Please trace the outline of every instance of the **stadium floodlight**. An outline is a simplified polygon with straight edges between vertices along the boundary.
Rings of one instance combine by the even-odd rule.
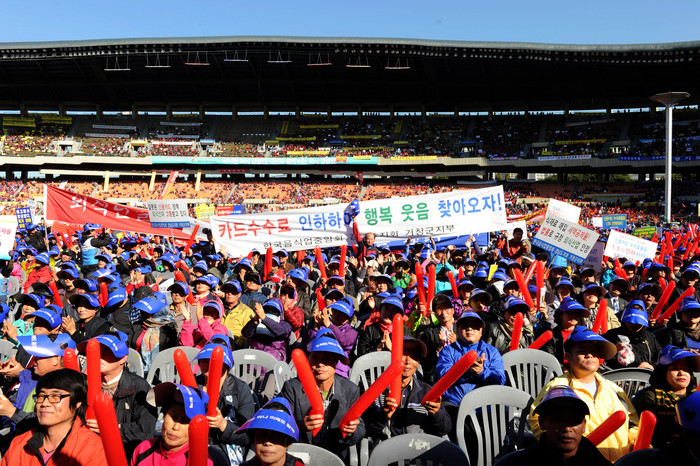
[[[309,53],[309,62],[306,66],[329,66],[333,64],[330,61],[329,54],[325,54],[325,59],[321,53],[315,54],[316,55]]]
[[[126,57],[126,63],[125,67],[121,67],[118,56],[113,57],[112,67],[110,65],[110,57],[106,57],[106,66],[103,71],[130,71],[128,63],[128,54]]]
[[[187,59],[185,63],[185,65],[192,66],[209,66],[210,64],[208,61],[207,51],[203,52],[204,56],[204,60],[203,62],[200,58],[200,52],[196,50],[194,57],[194,61],[190,61],[190,53],[188,50],[187,55]]]
[[[368,61],[368,57],[357,56],[354,60],[351,58],[348,59],[348,63],[346,65],[347,68],[371,68]]]
[[[384,69],[391,70],[409,70],[411,69],[408,63],[408,59],[405,60],[405,62],[402,62],[401,58],[396,58],[396,61],[392,63],[392,60],[390,59],[387,60],[387,64]]]
[[[686,92],[670,92],[660,93],[650,97],[651,100],[665,106],[666,110],[666,151],[665,192],[665,215],[667,224],[671,222],[672,212],[671,206],[672,200],[672,142],[673,107],[682,100],[691,96]]]
[[[289,51],[287,54],[287,59],[283,58],[281,51],[278,51],[275,59],[272,58],[272,53],[270,50],[269,54],[269,58],[267,62],[267,63],[278,64],[283,64],[290,63],[292,62],[290,56]]]
[[[223,61],[226,62],[248,62],[248,52],[246,51],[244,52],[244,56],[242,57],[240,56],[238,51],[234,51],[233,56],[234,57],[229,58],[228,53],[229,52],[225,51],[225,56]]]
[[[161,62],[159,53],[156,53],[154,61],[149,60],[149,55],[150,54],[146,53],[146,63],[145,68],[170,68],[169,61],[169,55],[166,55],[165,62]]]

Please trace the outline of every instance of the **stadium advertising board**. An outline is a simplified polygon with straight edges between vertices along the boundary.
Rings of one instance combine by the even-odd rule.
[[[505,229],[507,224],[502,185],[488,188],[361,202],[359,215],[355,218],[361,235],[372,231],[376,236],[376,243],[381,244],[421,237],[444,237],[480,233]],[[217,243],[225,245],[228,252],[233,255],[246,255],[253,248],[266,248],[294,250],[309,249],[316,246],[329,247],[355,243],[353,236],[353,220],[349,204],[338,204],[311,208],[235,216],[215,216],[211,218],[211,228]]]
[[[657,228],[653,226],[648,226],[650,227],[644,227],[633,230],[632,235],[641,238],[647,239],[651,239],[657,231]]]
[[[175,200],[148,200],[146,204],[148,209],[149,219],[152,227],[157,228],[187,228],[191,226],[190,224],[187,205],[187,201],[183,199]]]
[[[578,223],[580,215],[581,209],[580,207],[560,201],[556,199],[550,199],[547,209],[545,217],[549,216],[551,214],[568,220],[573,223]]]
[[[366,165],[378,165],[378,158],[374,156],[368,157],[349,157],[343,162],[339,162],[336,157],[269,157],[195,157],[167,156],[152,156],[151,160],[153,164],[181,164],[185,163],[194,164],[217,165],[244,165],[248,166],[253,165],[322,165],[331,166],[337,163],[359,164]]]
[[[606,215],[602,216],[602,228],[612,230],[612,229],[621,230],[627,230],[627,214],[616,214],[614,215]]]
[[[578,155],[572,155],[550,156],[539,156],[537,161],[546,161],[569,160],[584,160],[592,158],[591,154],[582,154]]]
[[[611,258],[616,258],[623,257],[634,262],[643,260],[649,258],[654,258],[657,250],[657,243],[630,235],[622,233],[616,230],[611,230],[607,243],[604,254]]]
[[[571,262],[578,264],[583,264],[591,251],[600,235],[593,231],[579,225],[575,222],[553,214],[548,213],[545,218],[536,235],[532,242],[533,246],[540,247],[553,255],[557,255]]]

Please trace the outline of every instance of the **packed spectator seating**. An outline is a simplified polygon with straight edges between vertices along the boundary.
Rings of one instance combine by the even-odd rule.
[[[109,137],[111,138],[84,138],[82,141],[81,150],[84,154],[99,156],[120,156],[122,157],[131,155],[130,145],[128,139]]]

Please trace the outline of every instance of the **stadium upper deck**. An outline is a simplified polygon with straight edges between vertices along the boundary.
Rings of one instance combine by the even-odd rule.
[[[0,44],[0,108],[29,110],[204,111],[383,111],[392,112],[550,110],[641,107],[649,106],[648,96],[670,89],[691,93],[688,103],[697,103],[700,62],[700,42],[626,45],[570,45],[439,41],[400,39],[284,37],[213,37],[195,38],[136,39]]]

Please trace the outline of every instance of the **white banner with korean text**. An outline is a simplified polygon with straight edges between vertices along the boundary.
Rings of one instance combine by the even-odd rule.
[[[16,217],[9,215],[0,216],[0,259],[9,259],[8,253],[14,248],[15,236],[18,225]]]
[[[356,218],[360,234],[375,233],[377,244],[422,237],[442,237],[481,233],[505,229],[507,225],[505,205],[502,185],[487,188],[414,196],[360,202],[360,213]],[[227,252],[233,257],[245,255],[253,248],[264,249],[271,246],[275,251],[283,248],[290,251],[313,248],[317,245],[324,247],[333,247],[345,244],[354,244],[351,209],[349,203],[318,207],[257,214],[210,217],[211,229],[217,244],[225,246]]]
[[[614,230],[611,230],[607,242],[604,254],[612,259],[623,257],[633,262],[642,261],[648,258],[654,258],[657,250],[657,243],[653,242]]]
[[[583,264],[585,260],[593,248],[599,236],[599,234],[567,219],[548,213],[533,240],[532,244],[545,250],[552,255],[556,255],[577,264]]]
[[[550,199],[547,208],[546,215],[552,214],[565,219],[574,223],[578,223],[580,215],[581,209],[580,207],[555,199]]]
[[[176,199],[172,200],[150,200],[146,201],[149,217],[152,228],[187,228],[191,226],[189,218],[189,214],[187,206],[187,201],[183,199]]]

